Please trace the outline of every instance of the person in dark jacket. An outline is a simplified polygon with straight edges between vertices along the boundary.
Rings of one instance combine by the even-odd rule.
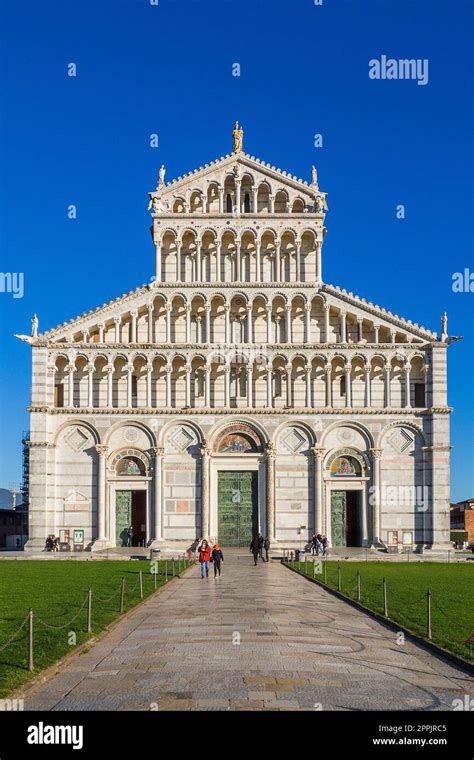
[[[218,544],[215,544],[212,551],[210,560],[213,564],[214,568],[214,578],[221,575],[221,564],[224,560],[223,554]]]
[[[254,559],[254,565],[256,566],[258,562],[258,557],[260,553],[260,545],[259,534],[258,534],[254,536],[250,545],[250,551],[253,555]]]
[[[269,554],[268,554],[270,547],[270,541],[268,535],[264,540],[264,546],[266,558],[266,561],[269,562]]]
[[[264,544],[264,540],[263,536],[259,533],[258,535],[259,547],[259,555],[262,560],[263,561],[264,561],[263,554]]]

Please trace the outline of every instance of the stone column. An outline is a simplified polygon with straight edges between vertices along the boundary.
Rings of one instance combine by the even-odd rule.
[[[286,343],[291,343],[292,341],[291,318],[291,311],[292,307],[290,303],[285,306],[286,316]]]
[[[391,406],[390,380],[390,366],[386,366],[384,371],[385,373],[385,407],[387,408]]]
[[[131,329],[130,342],[133,343],[137,343],[137,312],[138,311],[134,310],[130,312],[131,318]]]
[[[201,240],[196,240],[196,282],[200,283],[202,280],[202,249],[201,251],[202,244]]]
[[[133,365],[127,364],[125,368],[127,373],[127,402],[126,406],[131,409],[132,405],[132,379]]]
[[[205,304],[205,324],[206,342],[211,344],[211,304]]]
[[[172,367],[167,365],[165,369],[166,373],[166,407],[171,408],[172,395],[171,392],[171,381]]]
[[[274,203],[275,197],[273,194],[269,194],[269,212],[270,214],[274,214]]]
[[[207,211],[206,200],[206,196],[204,192],[202,192],[201,197],[202,213],[204,213],[204,215]]]
[[[255,263],[256,275],[255,282],[261,282],[261,242],[258,238],[256,241],[256,255],[255,259],[256,265]]]
[[[105,327],[104,323],[100,323],[98,324],[99,336],[99,343],[104,343],[104,331]]]
[[[363,337],[363,319],[361,318],[357,318],[357,338],[358,342],[362,341]]]
[[[230,308],[231,308],[229,304],[225,304],[224,306],[225,316],[225,342],[227,345],[231,342],[230,321]]]
[[[154,540],[159,541],[163,540],[162,521],[162,478],[163,460],[165,449],[162,447],[153,447],[153,451],[155,455],[154,470]]]
[[[224,367],[225,381],[225,407],[229,409],[230,403],[230,373],[231,369],[229,365]]]
[[[216,244],[215,242],[216,248],[216,282],[221,282],[221,241],[216,240]]]
[[[305,343],[311,343],[311,303],[305,304]]]
[[[311,373],[312,369],[310,365],[309,367],[305,367],[305,373],[306,395],[306,407],[310,409],[312,405],[311,402]]]
[[[219,214],[225,213],[224,212],[224,188],[222,187],[218,187],[219,201]]]
[[[301,241],[297,239],[295,243],[296,247],[296,282],[301,282]]]
[[[313,458],[314,456],[315,486],[315,498],[314,503],[315,507],[314,516],[314,529],[317,534],[323,534],[323,528],[323,462],[326,451],[323,447],[312,447]]]
[[[253,343],[252,316],[252,304],[248,304],[246,308],[247,312],[247,343],[252,344],[250,343]]]
[[[162,259],[161,244],[159,240],[155,242],[155,282],[161,282],[162,278]]]
[[[330,341],[330,305],[326,303],[324,306],[324,342],[329,343]]]
[[[391,330],[390,333],[390,339],[392,344],[395,344],[396,342],[396,332],[395,330]]]
[[[195,322],[196,320],[196,342],[199,343],[203,343],[202,326],[202,318],[200,315],[196,315]]]
[[[148,326],[148,341],[151,345],[154,342],[153,339],[154,338],[153,333],[153,314],[154,310],[153,303],[149,303],[147,309],[148,307],[148,316],[147,320]]]
[[[115,343],[120,343],[121,341],[120,331],[121,323],[121,318],[119,317],[114,317],[115,331]]]
[[[378,325],[374,325],[373,330],[374,328],[374,343],[377,344],[379,343],[379,334],[380,326]]]
[[[405,372],[405,408],[411,408],[410,387],[410,371],[411,367],[408,361],[404,368]]]
[[[93,406],[93,379],[94,365],[90,363],[86,368],[88,379],[87,406],[92,409]]]
[[[252,409],[253,405],[253,390],[252,386],[253,374],[253,368],[251,364],[247,366],[246,370],[247,376],[246,375],[247,391],[247,407]]]
[[[240,216],[241,210],[241,181],[238,179],[235,180],[236,202],[236,208],[235,213]]]
[[[207,538],[209,537],[210,500],[209,496],[210,492],[209,481],[209,467],[211,451],[204,440],[200,450],[201,456],[201,531],[202,537]]]
[[[252,187],[252,193],[253,197],[252,206],[253,213],[256,214],[258,211],[258,204],[257,200],[258,188],[259,187],[256,186]]]
[[[172,305],[168,303],[166,305],[166,343],[171,343],[171,319]]]
[[[179,283],[181,280],[181,259],[182,243],[181,241],[177,241],[176,252],[176,279]]]
[[[274,444],[268,442],[266,449],[266,537],[267,535],[272,543],[275,538],[275,464],[276,452]]]
[[[97,494],[98,526],[98,540],[101,541],[106,540],[106,516],[105,512],[106,500],[106,463],[107,447],[102,445],[96,445],[95,447],[97,454]]]
[[[73,409],[74,405],[74,381],[75,363],[70,363],[66,366],[65,370],[67,374],[68,378],[68,407]]]
[[[266,379],[267,385],[267,407],[272,409],[273,405],[272,382],[272,367],[267,365],[266,371],[267,375]]]
[[[345,406],[350,408],[352,403],[351,384],[351,364],[347,363],[344,368],[345,372],[345,383],[346,387],[345,400]]]
[[[277,282],[282,282],[282,274],[281,257],[280,252],[281,254],[281,242],[276,240],[275,245],[275,270],[276,268],[275,277]]]
[[[372,539],[375,544],[381,542],[381,501],[380,494],[381,478],[380,474],[381,470],[381,461],[383,450],[381,449],[374,448],[369,450],[372,455],[373,470],[372,497],[373,510],[372,511],[372,528],[373,534]]]
[[[235,240],[236,252],[236,282],[241,282],[241,246],[240,241]]]
[[[191,405],[191,377],[192,369],[191,364],[186,364],[185,367],[185,406],[189,408]]]
[[[272,306],[267,304],[266,309],[266,316],[267,338],[267,343],[272,343]]]
[[[112,365],[108,365],[106,368],[107,378],[107,407],[112,409],[113,405],[113,373],[114,369]]]
[[[322,282],[322,242],[316,244],[316,282]]]
[[[341,341],[342,343],[346,343],[347,339],[346,334],[346,313],[342,311],[341,310],[340,317],[340,331]]]
[[[365,374],[365,407],[368,408],[371,406],[371,369],[370,364],[364,368]]]
[[[146,374],[146,406],[151,409],[152,403],[152,386],[151,382],[152,372],[152,364],[148,364],[145,366]]]
[[[90,342],[90,332],[89,328],[85,328],[83,331],[83,343],[87,343],[86,344]]]
[[[326,407],[331,408],[332,406],[332,367],[325,367],[326,385],[326,401],[325,403]]]
[[[211,366],[205,366],[205,404],[206,408],[211,408]]]
[[[292,405],[292,370],[291,366],[286,368],[286,404],[289,409]]]
[[[191,305],[187,302],[185,306],[186,314],[186,318],[185,316],[186,321],[185,328],[185,337],[186,343],[190,344],[191,338]]]

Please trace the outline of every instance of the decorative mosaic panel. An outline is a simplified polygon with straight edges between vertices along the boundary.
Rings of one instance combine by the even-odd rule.
[[[397,428],[388,436],[388,440],[393,449],[398,453],[408,453],[413,450],[414,442],[414,437],[406,428]]]
[[[79,428],[75,428],[65,436],[65,441],[70,448],[74,451],[78,452],[84,450],[89,443],[89,436]]]

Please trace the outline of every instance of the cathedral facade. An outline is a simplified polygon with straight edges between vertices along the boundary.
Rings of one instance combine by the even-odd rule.
[[[124,544],[131,524],[134,545],[186,547],[202,535],[227,546],[246,545],[257,529],[282,549],[303,546],[314,532],[326,534],[332,546],[398,546],[431,548],[446,545],[449,539],[449,412],[446,382],[446,319],[440,335],[323,280],[322,267],[327,204],[314,167],[307,182],[243,152],[241,128],[235,126],[233,152],[167,184],[162,166],[156,190],[149,193],[156,273],[151,282],[53,329],[39,333],[35,322],[31,338],[33,371],[31,406],[29,549],[43,548],[47,535],[83,537],[84,548],[95,551]]]

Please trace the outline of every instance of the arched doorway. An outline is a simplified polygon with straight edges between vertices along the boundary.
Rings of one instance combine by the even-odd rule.
[[[328,459],[326,465],[326,473],[327,481],[330,486],[330,542],[333,547],[357,547],[366,546],[368,542],[368,520],[366,498],[366,490],[368,463],[366,456],[362,453],[350,448],[344,448],[333,453]]]
[[[112,502],[115,508],[112,510],[113,528],[110,532],[117,547],[135,547],[146,546],[149,536],[148,503],[148,486],[150,479],[150,464],[147,456],[137,448],[127,448],[117,452],[111,461],[109,483],[113,495]]]
[[[212,487],[213,491],[211,522],[211,534],[216,535],[221,546],[242,547],[249,545],[254,535],[261,529],[263,518],[260,507],[263,502],[262,493],[264,482],[261,463],[263,450],[263,445],[260,436],[250,425],[242,423],[234,423],[218,433],[214,442],[212,459],[213,467]]]

